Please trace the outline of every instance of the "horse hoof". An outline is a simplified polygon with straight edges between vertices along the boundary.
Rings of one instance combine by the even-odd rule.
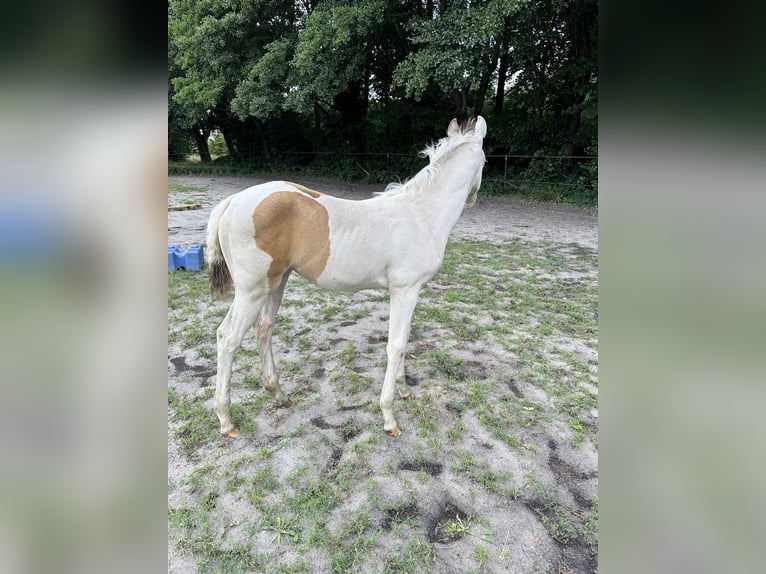
[[[224,436],[232,438],[238,435],[239,429],[235,426],[237,425],[232,425],[232,427],[226,431],[222,431],[221,434]]]
[[[408,395],[400,397],[403,399],[406,400],[414,400],[415,398],[415,397],[414,393],[409,393]]]
[[[396,437],[400,435],[401,434],[401,430],[396,426],[391,429],[385,431],[389,436]]]
[[[288,408],[293,406],[293,402],[288,398],[286,398],[282,401],[277,403],[277,408]]]

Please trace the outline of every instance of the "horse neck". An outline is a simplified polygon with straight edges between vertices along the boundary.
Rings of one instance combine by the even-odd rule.
[[[441,167],[430,184],[428,189],[419,199],[422,207],[424,220],[428,221],[434,236],[446,243],[450,233],[456,224],[463,210],[475,176],[474,158],[465,156],[456,152],[455,157],[449,158]]]

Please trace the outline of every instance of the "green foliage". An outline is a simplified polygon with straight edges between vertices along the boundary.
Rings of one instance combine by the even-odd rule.
[[[231,103],[232,111],[239,117],[255,116],[265,118],[277,117],[281,108],[280,104],[285,99],[288,82],[288,73],[294,49],[295,37],[283,37],[272,42],[266,46],[264,55],[254,63],[245,76],[241,84],[236,87],[236,94]]]
[[[468,3],[448,2],[442,13],[437,2],[386,2],[382,0],[327,0],[319,2],[232,2],[221,0],[168,0],[169,83],[168,88],[169,158],[175,162],[187,157],[194,141],[220,130],[210,154],[221,159],[201,167],[173,163],[173,173],[209,172],[220,173],[285,172],[380,183],[404,179],[422,167],[415,153],[441,135],[450,117],[483,113],[491,126],[485,146],[490,160],[485,170],[485,189],[494,193],[519,193],[536,197],[583,204],[596,204],[598,163],[569,156],[596,155],[598,118],[597,9],[596,0],[479,0]],[[507,159],[506,154],[531,156]]]
[[[208,142],[209,150],[212,155],[217,156],[223,156],[227,154],[228,150],[223,136],[220,132],[216,132],[209,137]]]
[[[314,102],[331,106],[337,95],[348,89],[351,84],[359,82],[364,75],[368,57],[368,52],[365,45],[373,29],[381,20],[386,4],[380,0],[367,0],[349,3],[335,2],[324,2],[319,4],[308,17],[306,26],[299,36],[292,64],[295,74],[293,79],[297,88],[288,94],[285,105],[290,109],[305,113],[312,113]]]
[[[415,20],[408,26],[413,34],[411,41],[417,48],[397,67],[394,77],[396,84],[403,86],[408,96],[420,98],[432,82],[445,93],[460,89],[479,81],[487,69],[487,65],[497,51],[503,30],[504,18],[514,10],[518,0],[491,0],[483,2],[472,2],[469,10],[461,6],[449,7],[446,13],[435,19]]]

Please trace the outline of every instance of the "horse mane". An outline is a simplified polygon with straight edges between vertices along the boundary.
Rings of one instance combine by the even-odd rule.
[[[476,118],[471,118],[461,124],[459,133],[452,137],[444,137],[437,142],[426,146],[418,155],[429,158],[429,164],[420,170],[417,174],[403,182],[393,182],[388,184],[383,192],[375,192],[375,196],[386,197],[399,196],[405,194],[413,195],[421,193],[426,190],[440,170],[440,161],[457,148],[469,141],[473,141],[473,133],[476,123]]]

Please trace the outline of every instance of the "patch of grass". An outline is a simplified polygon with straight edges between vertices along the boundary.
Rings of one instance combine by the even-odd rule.
[[[492,470],[486,461],[478,462],[473,452],[463,449],[456,449],[452,464],[453,471],[464,474],[475,483],[484,487],[487,491],[508,496],[512,490],[504,485],[511,477],[510,472],[500,473]]]
[[[192,508],[188,507],[168,507],[168,511],[169,527],[172,529],[182,529],[187,530],[193,527],[194,521],[194,512]]]
[[[206,462],[195,468],[189,476],[182,481],[182,483],[189,486],[194,490],[199,491],[206,487],[209,482],[214,470],[214,465],[211,460]]]
[[[337,315],[344,311],[344,307],[337,305],[331,305],[323,308],[320,312],[321,317],[326,321],[327,321],[333,318]]]
[[[429,376],[436,376],[442,375],[451,380],[462,380],[466,377],[465,361],[459,358],[454,357],[444,350],[435,350],[427,353],[426,358],[426,365],[429,370]]]
[[[453,424],[447,431],[447,436],[450,440],[455,441],[461,439],[465,431],[465,425],[461,417],[455,417]]]
[[[353,342],[348,342],[339,353],[339,359],[341,364],[349,368],[353,366],[356,356],[356,350]]]
[[[364,436],[351,444],[352,452],[359,454],[373,452],[378,448],[383,439],[381,433],[375,432],[377,429],[376,427],[371,433],[366,436]]]
[[[197,192],[204,191],[204,188],[192,184],[188,184],[169,180],[168,183],[168,191],[174,193]]]
[[[549,488],[543,486],[541,482],[533,478],[528,478],[527,482],[532,488],[535,498],[528,504],[534,511],[551,536],[560,543],[566,545],[571,543],[577,539],[582,539],[586,544],[593,555],[597,554],[597,539],[598,505],[596,501],[590,514],[586,515],[578,509],[573,509],[565,503]]]
[[[253,552],[249,546],[240,544],[224,548],[215,540],[209,520],[210,514],[215,507],[214,502],[218,495],[209,494],[201,498],[201,504],[196,507],[168,507],[169,537],[180,551],[192,553],[197,559],[198,571],[242,573],[261,570],[264,563],[262,556]]]
[[[400,500],[395,504],[386,506],[380,509],[387,517],[384,527],[394,527],[401,524],[414,525],[414,518],[417,514],[417,498],[413,490],[408,497]]]
[[[396,549],[391,552],[386,559],[383,574],[411,574],[415,572],[426,574],[431,572],[430,564],[434,555],[434,550],[433,545],[424,542],[418,538],[411,538],[402,549]]]
[[[312,515],[318,513],[329,513],[335,506],[337,502],[333,485],[326,477],[321,477],[315,481],[311,482],[302,488],[298,489],[296,495],[286,501],[286,505],[295,513],[302,515]]]
[[[294,340],[298,350],[301,351],[305,351],[311,348],[313,344],[311,338],[307,335],[302,335]]]
[[[435,409],[425,400],[416,401],[406,404],[416,416],[416,425],[418,436],[427,438],[433,436],[438,430],[434,414]]]
[[[474,559],[477,561],[480,567],[486,562],[488,557],[488,553],[485,547],[481,544],[477,544],[474,550],[473,555]]]
[[[215,437],[218,430],[218,422],[216,417],[204,406],[202,397],[188,397],[169,390],[168,399],[171,410],[171,421],[183,423],[175,433],[176,438],[183,454],[188,457],[194,454],[199,447]]]
[[[465,380],[464,390],[465,403],[470,407],[474,408],[483,407],[485,408],[489,406],[490,397],[492,396],[491,387],[487,382],[472,377]]]
[[[479,328],[474,324],[472,319],[469,315],[465,315],[449,307],[442,307],[435,305],[430,301],[424,301],[423,304],[417,306],[413,315],[413,323],[418,329],[422,329],[424,324],[429,323],[437,323],[449,331],[459,340],[471,340],[475,339]]]
[[[598,531],[599,509],[598,501],[597,499],[593,501],[593,506],[590,513],[586,516],[583,535],[586,543],[594,556],[598,553]]]
[[[536,426],[548,418],[544,415],[542,406],[528,399],[519,399],[517,400],[510,400],[503,403],[503,407],[508,410],[508,415],[515,423],[519,428],[527,428],[532,426]]]
[[[301,561],[294,563],[270,563],[266,574],[311,574],[313,571],[310,565],[305,561]]]
[[[456,539],[461,538],[467,535],[471,535],[483,541],[493,544],[495,544],[491,532],[487,529],[476,526],[474,522],[474,517],[469,515],[464,518],[457,514],[454,518],[449,518],[441,527],[442,532],[446,533],[452,539]]]
[[[570,418],[569,423],[570,428],[572,431],[572,436],[569,441],[571,446],[576,447],[584,441],[585,437],[585,427],[579,419],[574,418]]]
[[[196,350],[196,358],[211,361],[216,359],[217,353],[216,348],[212,346],[199,346]]]
[[[355,309],[351,316],[354,320],[358,320],[370,316],[373,312],[367,307],[363,307],[358,309]]]
[[[330,382],[336,386],[339,392],[347,396],[354,395],[360,392],[369,390],[372,380],[370,377],[364,376],[346,367],[341,367],[332,370],[330,376]]]
[[[272,491],[278,488],[280,485],[275,475],[271,465],[266,465],[257,469],[250,483],[248,490],[248,497],[253,504],[258,507],[267,491]]]
[[[252,433],[257,430],[255,420],[258,415],[269,401],[271,395],[262,389],[258,389],[253,392],[246,395],[239,401],[232,403],[231,408],[232,421],[239,427],[240,433],[244,434],[248,433]]]
[[[363,429],[363,427],[360,421],[354,417],[353,417],[343,423],[340,430],[340,434],[344,441],[348,441],[361,433]]]
[[[478,418],[482,425],[490,431],[491,435],[514,449],[520,449],[522,446],[522,442],[519,437],[509,432],[509,428],[512,428],[512,422],[506,413],[494,414],[488,409],[478,411]]]
[[[285,520],[278,516],[272,521],[267,521],[261,524],[262,529],[275,532],[275,534],[268,544],[273,544],[280,545],[282,541],[282,537],[288,538],[294,542],[298,542],[300,539],[300,534],[297,527],[292,520]]]
[[[366,510],[356,514],[352,521],[342,531],[337,542],[337,548],[331,559],[331,570],[338,574],[356,571],[358,566],[367,556],[371,547],[378,535],[378,530],[368,531],[371,521],[371,516]]]
[[[187,303],[195,299],[207,295],[209,298],[209,285],[206,273],[175,270],[168,273],[168,299],[169,305],[173,301]]]
[[[209,326],[199,321],[195,321],[184,329],[182,336],[182,344],[184,348],[192,348],[201,344],[204,342],[209,342],[210,332]]]

